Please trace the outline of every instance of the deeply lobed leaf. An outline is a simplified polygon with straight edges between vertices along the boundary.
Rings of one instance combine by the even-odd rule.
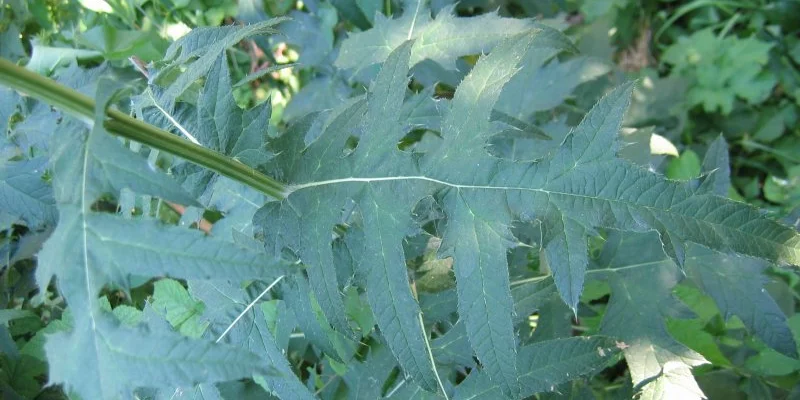
[[[618,338],[630,370],[634,386],[640,389],[644,399],[659,399],[665,396],[678,396],[689,399],[705,398],[691,373],[691,367],[707,363],[704,357],[675,340],[667,331],[665,317],[687,318],[692,315],[691,311],[671,294],[682,275],[677,265],[663,252],[657,234],[651,233],[616,233],[610,237],[599,259],[590,271],[592,277],[607,280],[611,287],[611,298],[600,328],[600,333]]]
[[[48,224],[58,211],[59,224],[40,255],[38,282],[44,288],[54,275],[75,316],[75,324],[49,337],[46,350],[52,365],[51,378],[84,398],[111,398],[140,386],[221,396],[214,382],[251,377],[263,388],[283,398],[313,398],[284,355],[296,322],[304,337],[330,358],[323,367],[340,375],[352,397],[378,398],[398,363],[403,375],[389,394],[420,398],[454,390],[441,366],[470,367],[469,377],[455,388],[456,398],[527,397],[605,368],[621,349],[643,399],[678,394],[690,399],[704,396],[691,375],[691,367],[706,361],[667,334],[664,318],[689,315],[670,293],[685,271],[728,315],[738,315],[753,334],[788,356],[798,355],[784,316],[763,289],[762,271],[771,263],[800,263],[800,235],[745,205],[722,199],[729,186],[725,142],[717,140],[708,152],[700,182],[673,182],[617,157],[619,129],[634,85],[624,84],[603,98],[574,130],[535,156],[504,156],[495,146],[499,139],[550,137],[529,122],[532,113],[559,104],[579,83],[606,72],[585,58],[528,70],[531,59],[543,63],[571,43],[554,30],[491,14],[473,18],[491,28],[477,36],[447,9],[431,20],[424,1],[410,1],[402,18],[391,21],[378,16],[373,30],[350,37],[341,50],[340,67],[362,69],[384,62],[367,93],[321,113],[297,117],[287,133],[265,146],[268,105],[242,112],[233,100],[225,49],[248,35],[271,32],[276,20],[251,26],[196,31],[172,46],[157,81],[186,65],[188,70],[162,94],[153,86],[152,106],[165,99],[162,127],[181,120],[199,143],[256,167],[263,166],[288,185],[283,199],[267,203],[253,218],[265,236],[267,255],[250,236],[250,220],[264,196],[247,192],[242,186],[186,164],[176,169],[190,195],[102,131],[104,109],[114,92],[102,84],[92,131],[67,122],[51,143],[54,191],[40,179],[44,158],[13,163],[2,171],[0,202],[29,225]],[[226,215],[213,229],[237,243],[143,218],[129,219],[97,211],[106,195],[117,195],[123,189],[184,204],[214,207]],[[457,287],[441,297],[444,311],[417,304],[416,282],[409,283],[407,243],[431,220],[442,237],[438,256],[451,258]],[[487,51],[457,88],[452,101],[433,100],[434,87],[408,96],[409,68],[427,59],[452,68],[457,57]],[[124,305],[112,310],[96,296],[105,287],[128,289],[140,277],[165,276],[188,279],[193,300],[176,280],[157,283],[156,307],[167,302],[166,319],[184,335],[206,337],[193,341],[177,334],[146,305],[144,313]],[[608,280],[613,293],[600,332],[611,337],[568,338],[586,277]],[[514,224],[536,232],[550,277],[511,288],[508,255],[524,238],[515,236]],[[289,265],[277,256],[300,260],[307,269],[285,280],[279,291],[283,298],[252,308],[259,283],[239,287],[240,280],[272,280],[289,272]],[[442,140],[418,153],[400,151],[411,128],[440,131]],[[599,261],[589,261],[587,240],[599,227],[612,230]],[[575,76],[555,86],[551,101],[534,96],[528,87],[561,75],[567,70]],[[518,323],[536,310],[545,315],[531,337],[518,337]],[[87,348],[82,357],[93,367],[83,372],[66,363],[68,353]],[[206,82],[197,100],[178,97],[202,76]],[[453,324],[433,341],[426,327]],[[362,318],[354,318],[352,304],[342,300],[343,291],[356,300]],[[381,339],[366,339],[373,327],[372,311]],[[457,308],[459,321],[449,320]]]
[[[398,19],[389,19],[378,12],[372,29],[350,35],[343,43],[335,64],[339,68],[352,69],[356,76],[369,67],[384,62],[392,51],[408,40],[414,40],[409,63],[413,66],[427,59],[435,62],[446,69],[455,69],[457,57],[487,52],[496,45],[512,36],[529,30],[535,26],[546,31],[552,47],[561,48],[572,45],[563,35],[545,26],[538,25],[528,20],[501,17],[495,13],[491,13],[467,18],[456,17],[454,6],[443,7],[433,19],[427,0],[413,0],[405,2],[403,14]],[[472,28],[480,25],[480,29]]]
[[[427,390],[435,390],[431,363],[427,360],[427,337],[415,318],[419,311],[405,281],[405,259],[399,247],[404,237],[419,229],[408,214],[420,199],[433,195],[447,216],[440,256],[453,256],[457,281],[459,316],[464,322],[469,342],[489,379],[508,395],[518,394],[517,345],[512,323],[513,309],[505,253],[518,242],[508,228],[516,221],[539,223],[545,255],[560,296],[575,311],[588,265],[587,238],[598,227],[640,232],[656,230],[669,257],[682,266],[687,243],[693,243],[785,263],[800,263],[800,236],[792,230],[760,215],[755,209],[694,188],[691,184],[670,181],[617,157],[618,135],[634,84],[625,84],[605,96],[566,138],[561,146],[540,162],[512,162],[489,155],[485,146],[495,132],[490,117],[504,84],[509,81],[529,49],[552,45],[549,31],[534,30],[505,41],[479,62],[458,88],[441,122],[442,143],[417,160],[394,146],[406,132],[397,115],[405,95],[407,69],[416,41],[400,45],[387,59],[365,98],[357,98],[315,121],[313,115],[297,123],[271,146],[278,155],[269,168],[291,185],[286,200],[267,204],[256,216],[256,224],[264,227],[270,251],[290,249],[309,267],[309,277],[316,294],[327,301],[320,305],[335,329],[350,334],[341,302],[330,243],[332,227],[341,221],[340,209],[353,200],[360,217],[361,234],[349,233],[347,243],[356,259],[356,276],[361,276],[380,329],[405,373]],[[359,140],[356,149],[348,148],[347,141],[354,136]],[[286,227],[278,233],[267,228],[276,226]],[[312,127],[322,133],[309,134]]]
[[[287,264],[260,252],[207,236],[198,231],[166,226],[154,220],[133,220],[96,211],[96,204],[105,194],[117,195],[123,188],[185,204],[196,204],[193,198],[180,189],[171,178],[151,168],[144,159],[127,149],[103,130],[104,109],[114,94],[114,86],[106,80],[98,85],[98,104],[91,131],[72,121],[62,123],[52,145],[53,191],[59,217],[58,225],[41,250],[36,277],[40,288],[46,288],[54,275],[58,277],[58,288],[75,316],[72,330],[49,336],[45,348],[50,365],[50,382],[65,383],[67,389],[84,398],[115,398],[138,387],[177,387],[249,377],[254,371],[266,371],[259,358],[250,352],[201,340],[190,340],[150,322],[144,322],[134,327],[120,326],[101,306],[99,291],[108,285],[128,290],[132,278],[168,275],[185,279],[269,279],[284,271]]]

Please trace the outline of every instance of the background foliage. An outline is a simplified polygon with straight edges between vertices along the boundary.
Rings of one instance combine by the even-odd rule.
[[[317,231],[316,241],[330,242],[330,232],[311,223],[292,230],[278,203],[259,210],[267,197],[252,189],[155,150],[91,131],[40,103],[1,87],[0,253],[2,261],[0,327],[0,390],[5,398],[108,398],[124,392],[143,398],[311,398],[432,398],[439,388],[457,398],[496,398],[502,395],[584,398],[796,398],[800,397],[800,317],[796,314],[800,280],[795,270],[760,259],[715,252],[688,241],[681,256],[664,251],[655,232],[624,233],[609,229],[587,232],[585,285],[565,289],[553,248],[540,234],[554,228],[507,224],[517,243],[506,251],[514,326],[489,320],[489,337],[511,339],[517,362],[505,363],[501,346],[483,346],[474,339],[484,334],[475,318],[493,316],[464,306],[483,288],[466,287],[453,260],[437,255],[460,255],[444,230],[460,228],[446,222],[458,209],[447,194],[404,205],[423,229],[412,233],[385,225],[404,245],[396,250],[414,284],[397,316],[387,312],[373,291],[380,277],[358,272],[377,251],[352,252],[360,228],[369,226],[370,211],[364,199],[343,206],[346,190],[330,189],[291,206],[312,211],[314,202],[330,205],[329,212],[307,211],[339,227],[329,255],[314,255],[297,240]],[[399,123],[398,147],[415,160],[450,149],[476,160],[468,145],[446,142],[455,122],[446,116],[459,106],[459,86],[484,52],[513,68],[513,50],[492,52],[497,44],[533,26],[563,32],[576,44],[536,39],[490,111],[476,107],[458,116],[489,113],[494,132],[486,149],[495,157],[520,162],[556,159],[568,134],[603,96],[631,79],[639,79],[623,124],[619,158],[693,187],[758,206],[769,219],[800,227],[800,3],[794,1],[539,0],[432,0],[428,2],[345,0],[34,1],[8,1],[0,3],[0,55],[122,110],[251,165],[264,168],[287,184],[325,178],[296,166],[332,160],[322,171],[332,175],[358,149],[385,146],[368,135]],[[335,267],[307,279],[278,278],[293,272],[295,259],[331,258]],[[335,135],[348,144],[330,153],[286,153],[287,148]],[[360,103],[361,95],[373,99],[392,83],[397,90],[389,114]],[[413,80],[407,89],[406,74],[381,72],[380,64],[401,65],[409,58]],[[381,124],[364,126],[347,119],[363,112]],[[282,261],[266,256],[263,241],[284,252]],[[153,364],[137,357],[143,351],[165,356]],[[88,273],[67,268],[71,264],[95,265]],[[429,342],[398,347],[398,340],[422,340]],[[415,47],[402,46],[413,27]],[[86,375],[117,377],[108,381],[85,380]],[[391,194],[402,193],[418,190],[397,186]]]

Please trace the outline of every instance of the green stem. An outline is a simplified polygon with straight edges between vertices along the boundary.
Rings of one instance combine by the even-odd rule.
[[[757,6],[751,6],[745,3],[736,1],[716,0],[698,0],[687,4],[677,9],[676,11],[653,36],[653,43],[657,43],[661,35],[679,19],[688,13],[697,9],[708,6],[711,6],[724,9],[725,7],[729,7],[750,9],[757,8]]]
[[[107,132],[144,144],[153,148],[167,152],[251,187],[269,196],[279,199],[285,198],[286,189],[283,184],[238,161],[213,150],[194,144],[181,138],[114,109],[109,109],[103,125]],[[0,85],[8,87],[24,93],[47,103],[85,121],[93,121],[95,104],[93,99],[74,90],[19,66],[0,57]]]
[[[718,39],[722,40],[728,33],[730,31],[741,16],[741,14],[737,12],[729,20],[725,25],[721,32],[719,33],[718,38]]]
[[[746,148],[751,148],[767,152],[782,158],[784,158],[794,163],[800,163],[800,159],[790,154],[785,153],[781,151],[754,141],[747,138],[743,138],[738,143],[742,146]]]

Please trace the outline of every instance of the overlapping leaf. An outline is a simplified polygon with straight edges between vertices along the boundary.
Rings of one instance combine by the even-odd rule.
[[[517,243],[509,228],[515,220],[540,222],[546,258],[561,298],[575,310],[588,264],[587,238],[597,226],[637,232],[656,230],[669,257],[682,264],[687,242],[787,263],[800,263],[800,237],[792,230],[760,215],[755,209],[694,188],[691,184],[670,181],[615,156],[619,146],[617,136],[634,85],[626,84],[606,95],[551,155],[538,162],[512,162],[491,156],[484,147],[495,132],[490,119],[504,84],[510,80],[529,48],[552,47],[554,40],[550,31],[534,30],[505,41],[479,62],[458,88],[441,122],[442,142],[437,148],[419,157],[398,150],[396,144],[407,132],[398,115],[406,90],[408,64],[419,41],[402,44],[387,59],[365,98],[354,99],[314,122],[313,116],[299,121],[271,146],[278,155],[269,167],[274,175],[290,184],[286,200],[267,204],[256,216],[256,224],[283,229],[264,229],[270,251],[292,250],[308,266],[309,280],[326,316],[336,330],[351,335],[343,307],[331,249],[331,231],[342,219],[341,209],[353,200],[359,213],[361,234],[348,233],[348,242],[379,327],[405,374],[427,390],[437,390],[426,335],[419,323],[419,309],[408,287],[401,242],[419,228],[408,215],[420,199],[432,195],[439,201],[447,217],[440,255],[454,257],[459,309],[471,345],[487,377],[506,394],[520,394],[516,339],[512,322],[513,309],[505,253]]]
[[[797,347],[787,323],[787,318],[763,287],[766,282],[764,271],[769,264],[761,260],[716,252],[702,247],[692,245],[687,253],[686,269],[689,276],[716,302],[726,319],[734,315],[738,316],[749,330],[761,339],[769,346],[787,356],[797,358]]]
[[[431,18],[427,0],[410,0],[405,2],[402,16],[392,21],[378,12],[373,28],[359,33],[351,34],[343,43],[335,65],[344,69],[353,69],[356,74],[373,65],[383,62],[392,51],[408,40],[415,40],[409,61],[412,66],[428,58],[448,69],[455,69],[455,62],[458,57],[486,52],[503,40],[532,28],[534,24],[527,20],[500,17],[496,14],[486,14],[468,18],[456,18],[454,6],[449,6],[439,11],[435,18]],[[558,35],[553,34],[552,38],[561,39]],[[481,29],[471,29],[479,25]]]
[[[283,399],[313,399],[314,397],[296,376],[284,354],[285,349],[280,346],[277,338],[284,331],[291,331],[294,327],[293,321],[289,323],[283,314],[289,313],[285,306],[279,308],[277,318],[279,322],[274,321],[271,327],[260,304],[246,311],[248,305],[258,293],[249,293],[227,282],[194,282],[189,284],[192,293],[207,306],[207,310],[202,316],[210,325],[207,335],[212,339],[221,337],[230,324],[242,313],[246,312],[232,329],[223,339],[224,343],[244,349],[258,356],[263,373],[257,374],[255,381]],[[287,326],[277,326],[278,322]]]
[[[0,167],[0,209],[16,218],[20,219],[30,226],[35,227],[54,223],[56,218],[55,202],[53,198],[52,188],[42,177],[48,159],[42,157],[33,159],[14,162],[4,162]]]
[[[74,314],[73,330],[49,336],[45,347],[50,365],[51,382],[66,383],[67,389],[85,398],[114,398],[139,386],[156,387],[191,386],[195,384],[242,378],[264,369],[258,357],[249,352],[205,341],[194,341],[169,331],[155,330],[147,323],[132,329],[121,326],[100,308],[98,297],[100,290],[108,285],[128,289],[131,277],[141,275],[149,277],[167,275],[183,278],[206,279],[268,279],[280,273],[284,264],[259,252],[206,236],[202,232],[165,226],[154,220],[133,220],[95,211],[95,203],[104,195],[115,195],[123,188],[160,197],[183,204],[195,204],[194,200],[177,187],[172,179],[150,168],[144,159],[126,149],[121,142],[104,132],[99,122],[90,130],[75,122],[67,121],[60,125],[52,146],[53,186],[59,213],[58,225],[40,253],[36,275],[39,286],[45,289],[53,276],[57,276],[58,287]],[[96,121],[100,121],[113,92],[113,85],[106,81],[100,84]]]
[[[151,86],[149,95],[140,96],[140,105],[148,121],[167,130],[174,130],[205,147],[218,151],[252,167],[263,165],[271,156],[264,146],[271,113],[270,101],[247,110],[240,109],[233,98],[230,74],[226,55],[217,56],[207,72],[205,84],[195,104],[179,102],[172,113],[166,108],[168,93],[159,93],[156,87]],[[202,205],[223,212],[227,217],[214,226],[214,233],[228,238],[234,230],[248,235],[252,234],[252,216],[265,199],[264,195],[249,187],[192,164],[184,163],[173,169],[185,188],[199,199]]]
[[[273,176],[288,183],[284,199],[266,204],[252,221],[262,229],[269,255],[260,252],[250,234],[251,217],[265,197],[232,181],[187,165],[175,169],[202,204],[226,213],[211,236],[145,219],[124,218],[99,211],[122,189],[194,206],[195,200],[96,125],[90,132],[72,122],[61,124],[50,148],[54,191],[40,177],[44,158],[6,164],[0,184],[0,203],[30,225],[46,224],[58,214],[59,225],[40,254],[37,280],[43,288],[53,277],[75,315],[73,324],[49,337],[46,347],[53,380],[83,398],[114,398],[137,387],[180,389],[177,396],[222,396],[213,383],[251,377],[263,388],[283,398],[313,398],[284,355],[295,320],[306,340],[329,357],[323,375],[340,374],[350,397],[378,398],[393,379],[392,395],[426,399],[443,390],[462,398],[528,397],[604,368],[622,349],[642,397],[702,397],[690,369],[705,360],[667,335],[665,317],[683,316],[685,309],[670,295],[682,268],[730,315],[738,315],[751,332],[782,353],[796,357],[795,344],[778,307],[762,290],[761,274],[768,264],[800,263],[800,237],[794,230],[768,219],[750,207],[722,199],[729,184],[723,141],[713,143],[700,182],[671,182],[617,156],[618,134],[633,84],[609,92],[575,129],[532,157],[492,150],[500,133],[542,134],[527,122],[533,112],[557,105],[580,82],[605,72],[580,58],[539,67],[570,42],[553,30],[492,14],[458,19],[448,7],[431,19],[425,0],[407,1],[404,15],[392,21],[378,14],[374,28],[346,39],[337,65],[358,72],[384,63],[365,96],[298,107],[289,131],[270,143],[275,158],[263,148],[270,111],[267,105],[243,112],[233,100],[224,49],[248,36],[270,32],[279,19],[251,26],[196,30],[172,46],[153,81],[172,83],[158,99],[165,129],[178,121],[197,142],[253,166],[266,165]],[[417,209],[435,206],[443,212],[437,219],[442,265],[454,267],[456,290],[417,298],[420,282],[409,285],[405,243],[422,229]],[[589,262],[587,240],[599,227],[613,230],[603,255],[588,274],[607,280],[613,291],[601,332],[611,337],[568,338]],[[409,68],[427,59],[452,69],[458,56],[488,52],[460,84],[452,101],[433,100],[434,87],[408,95]],[[186,336],[207,336],[197,341],[177,334],[148,308],[142,313],[124,305],[113,310],[96,299],[103,287],[127,289],[139,275],[184,277],[198,303],[174,280],[156,284],[155,304],[173,326]],[[507,252],[521,243],[511,227],[519,223],[538,231],[546,264],[553,276],[511,288]],[[274,260],[279,255],[303,262],[306,273],[288,278],[277,291],[283,297],[249,309],[259,282],[246,295],[238,283],[243,280],[271,280],[286,272],[287,263]],[[419,128],[440,131],[441,142],[406,153],[409,130]],[[516,324],[536,310],[542,315],[532,336],[519,338]],[[358,300],[359,313],[372,314],[382,339],[372,341],[373,317],[355,320],[342,292]],[[441,367],[470,368],[469,377],[455,388]],[[201,79],[206,82],[198,97],[180,95]],[[360,12],[377,9],[375,2],[356,2]],[[101,85],[100,106],[109,101],[110,87]],[[403,370],[397,380],[391,376],[396,364]],[[332,92],[350,95],[349,87]],[[6,102],[0,115],[14,108]]]
[[[343,376],[343,380],[347,383],[349,399],[367,400],[381,398],[383,386],[391,374],[396,365],[396,362],[392,354],[386,346],[379,344],[371,347],[369,353],[363,362],[351,362],[348,366],[346,373]]]
[[[599,337],[577,337],[544,341],[521,348],[517,361],[520,372],[519,378],[521,399],[538,393],[554,391],[558,385],[580,377],[594,374],[609,364],[619,351],[612,338]],[[456,388],[454,399],[464,400],[469,399],[495,399],[504,398],[504,391],[486,375],[476,370]]]
[[[797,347],[787,323],[787,318],[764,288],[767,279],[763,272],[769,267],[769,263],[762,260],[712,250],[692,244],[687,251],[687,260],[685,267],[687,274],[700,288],[713,298],[726,319],[734,315],[738,316],[749,330],[772,348],[787,356],[797,358]],[[709,147],[702,163],[703,179],[698,190],[722,195],[726,194],[730,185],[730,174],[727,147],[724,139],[721,135]]]
[[[595,59],[584,56],[579,56],[564,62],[553,60],[546,64],[544,63],[560,49],[545,49],[530,51],[527,55],[521,71],[512,78],[497,103],[496,109],[522,120],[526,120],[537,111],[547,110],[557,106],[565,100],[579,84],[595,79],[609,72],[609,66]]]
[[[277,32],[274,27],[286,19],[282,18],[276,18],[266,21],[244,26],[231,25],[222,27],[204,27],[195,29],[185,36],[170,45],[164,58],[164,64],[153,79],[157,81],[164,79],[181,66],[188,63],[188,68],[169,84],[167,92],[167,100],[174,101],[193,83],[205,75],[212,67],[215,62],[226,49],[246,38],[251,36],[268,34]]]
[[[611,287],[611,298],[601,326],[601,333],[617,338],[623,351],[635,386],[641,393],[641,399],[661,399],[666,398],[699,399],[704,397],[691,372],[691,367],[707,363],[701,355],[684,346],[668,334],[665,321],[666,317],[691,317],[692,312],[672,295],[672,290],[682,277],[679,268],[663,251],[657,234],[651,233],[614,233],[609,239],[599,260],[590,272],[592,277],[607,280]]]

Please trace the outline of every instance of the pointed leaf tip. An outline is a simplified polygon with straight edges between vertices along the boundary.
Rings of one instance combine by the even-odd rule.
[[[577,127],[572,131],[571,150],[571,156],[576,164],[584,164],[596,161],[614,159],[619,146],[618,137],[625,114],[630,104],[632,93],[635,87],[635,81],[630,81],[617,87],[603,97],[586,115]]]

